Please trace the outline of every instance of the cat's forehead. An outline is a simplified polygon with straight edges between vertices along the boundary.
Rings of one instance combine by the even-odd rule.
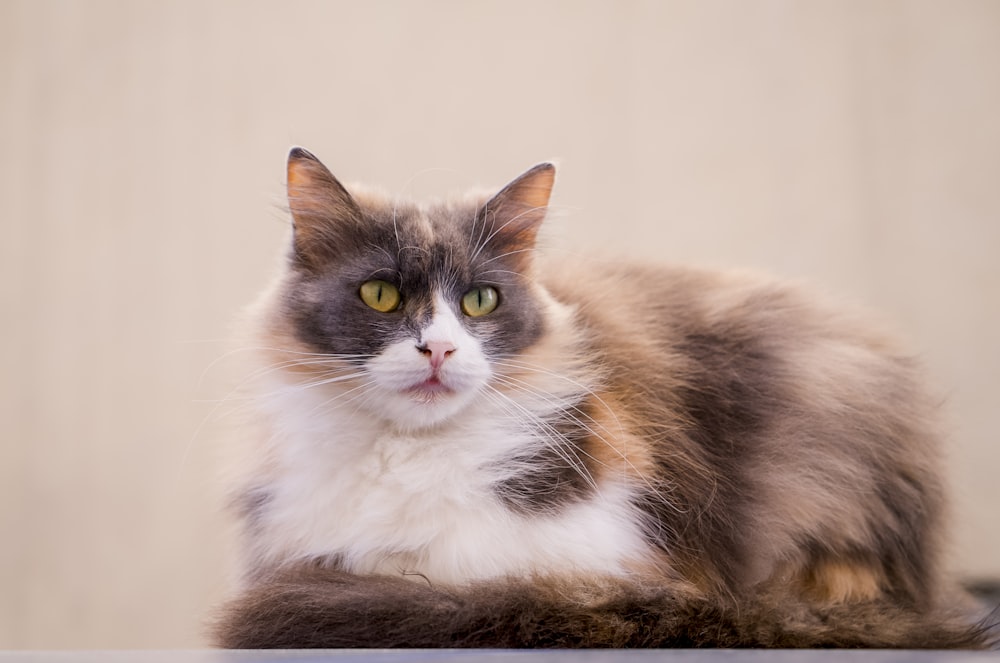
[[[368,236],[373,248],[378,247],[395,250],[401,258],[405,256],[415,257],[421,254],[452,253],[474,250],[485,238],[485,228],[478,228],[481,232],[477,235],[477,213],[485,199],[470,197],[455,200],[435,200],[424,202],[385,198],[384,196],[362,193],[355,196],[364,214],[358,222],[360,232]]]

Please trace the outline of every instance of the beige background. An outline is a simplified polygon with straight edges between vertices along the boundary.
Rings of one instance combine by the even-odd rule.
[[[884,312],[923,355],[951,413],[950,459],[958,512],[952,567],[964,577],[1000,576],[1000,452],[995,423],[1000,397],[1000,7],[995,0],[599,2],[337,2],[0,0],[0,594],[0,648],[198,647],[202,615],[224,586],[225,531],[218,510],[216,444],[226,429],[228,407],[215,407],[239,370],[224,341],[235,314],[266,281],[287,236],[281,201],[285,153],[292,143],[309,147],[344,179],[372,182],[399,193],[440,194],[475,183],[500,184],[541,159],[561,159],[556,205],[563,215],[552,241],[655,259],[750,266],[816,282]]]

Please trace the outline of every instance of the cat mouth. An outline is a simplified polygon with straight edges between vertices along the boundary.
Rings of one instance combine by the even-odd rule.
[[[449,394],[453,393],[452,389],[440,381],[437,376],[433,376],[407,389],[406,392],[417,399],[426,402],[430,402]]]

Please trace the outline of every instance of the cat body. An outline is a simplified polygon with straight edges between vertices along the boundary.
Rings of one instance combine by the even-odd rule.
[[[495,195],[424,206],[346,190],[312,155],[296,148],[289,158],[289,198],[296,232],[287,268],[254,310],[256,435],[249,441],[235,498],[243,525],[243,588],[225,608],[216,632],[219,644],[238,647],[454,646],[983,646],[988,636],[968,621],[964,604],[943,582],[939,566],[944,501],[932,403],[921,389],[917,370],[887,335],[786,285],[753,275],[536,257],[535,244],[555,175],[547,163],[530,170]]]

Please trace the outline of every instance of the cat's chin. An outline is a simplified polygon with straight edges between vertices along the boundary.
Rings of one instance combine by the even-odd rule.
[[[464,389],[455,389],[435,380],[429,380],[387,395],[382,400],[379,415],[401,428],[413,430],[438,426],[462,412],[473,397],[472,390]]]
[[[432,378],[411,387],[404,392],[414,400],[423,404],[432,404],[444,399],[447,399],[455,394],[454,390],[436,378]]]

